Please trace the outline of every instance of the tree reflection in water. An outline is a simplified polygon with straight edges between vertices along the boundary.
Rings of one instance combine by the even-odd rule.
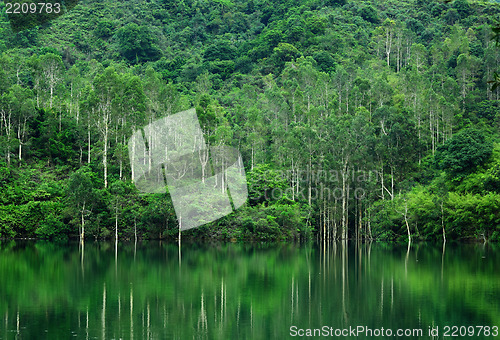
[[[495,245],[433,245],[412,243],[411,247],[374,243],[242,244],[197,244],[183,243],[181,264],[177,244],[157,242],[119,243],[87,243],[83,245],[60,245],[51,243],[10,241],[0,243],[0,313],[3,317],[0,338],[35,338],[45,335],[49,338],[62,338],[73,335],[78,338],[185,339],[241,338],[258,339],[283,338],[290,335],[290,325],[305,328],[364,326],[372,328],[422,328],[426,333],[428,326],[463,325],[500,325],[500,311],[496,302],[500,297],[499,248]]]

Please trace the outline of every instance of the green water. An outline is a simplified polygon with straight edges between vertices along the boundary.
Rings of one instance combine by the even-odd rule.
[[[130,244],[99,243],[87,242],[82,250],[78,244],[68,245],[34,242],[1,242],[0,247],[0,339],[281,339],[292,338],[290,327],[295,326],[294,330],[327,327],[338,329],[361,326],[372,329],[422,329],[424,335],[405,338],[428,338],[429,327],[439,327],[439,338],[443,338],[444,326],[500,326],[500,247],[495,245],[434,245],[391,246],[379,244],[344,245],[340,243],[324,246],[316,244],[183,244],[180,256],[177,244],[155,242]],[[493,339],[493,328],[490,337],[469,337]],[[373,338],[363,333],[358,338]]]

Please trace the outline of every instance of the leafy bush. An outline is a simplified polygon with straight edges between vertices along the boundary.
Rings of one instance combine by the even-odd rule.
[[[120,50],[123,56],[129,61],[133,63],[151,61],[157,60],[161,55],[160,51],[153,43],[154,39],[152,38],[151,33],[146,26],[139,26],[134,23],[129,23],[118,30],[117,34]]]
[[[482,132],[475,129],[464,129],[455,135],[438,148],[435,157],[436,164],[438,168],[446,171],[449,175],[461,178],[463,174],[473,171],[477,166],[482,164],[489,158],[492,153],[493,146],[486,138]]]

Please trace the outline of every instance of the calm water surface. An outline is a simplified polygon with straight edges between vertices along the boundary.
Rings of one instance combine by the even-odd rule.
[[[87,242],[82,249],[79,244],[61,245],[49,243],[0,242],[0,339],[290,339],[290,326],[297,326],[296,330],[326,326],[340,329],[361,326],[372,329],[422,329],[424,336],[407,338],[428,338],[429,327],[439,327],[439,338],[443,338],[444,326],[500,326],[500,247],[496,245],[440,245],[414,244],[410,247],[378,244],[258,244],[183,244],[180,255],[177,244],[156,242],[123,244]],[[359,339],[372,337],[360,334]]]

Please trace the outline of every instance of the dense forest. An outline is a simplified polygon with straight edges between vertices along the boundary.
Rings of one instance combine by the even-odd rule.
[[[218,221],[183,232],[183,237],[247,240],[306,239],[451,240],[500,240],[500,88],[487,82],[498,77],[500,54],[492,29],[500,10],[496,2],[457,0],[450,2],[434,0],[371,1],[335,0],[256,0],[110,1],[81,0],[65,14],[41,24],[21,30],[10,22],[2,2],[0,7],[0,237],[75,238],[82,234],[88,238],[176,238],[179,225],[169,193],[140,194],[132,181],[127,142],[134,131],[158,119],[194,107],[208,143],[235,147],[242,153],[250,196],[244,206]]]

